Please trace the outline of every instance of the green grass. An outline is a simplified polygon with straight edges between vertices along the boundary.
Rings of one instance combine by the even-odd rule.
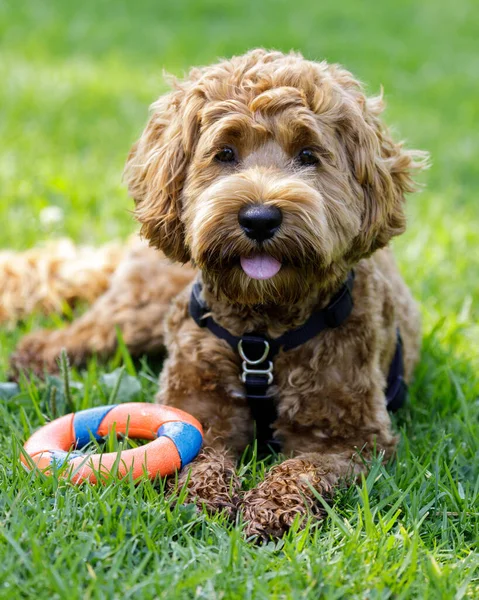
[[[423,310],[424,347],[408,407],[393,419],[402,436],[396,461],[384,468],[376,464],[364,483],[338,494],[325,523],[291,531],[284,540],[257,548],[243,540],[240,523],[231,525],[221,517],[211,518],[181,504],[181,495],[165,493],[162,482],[113,482],[100,487],[74,487],[61,480],[34,476],[19,466],[20,443],[45,419],[69,410],[62,380],[22,382],[19,392],[0,388],[0,598],[131,598],[477,598],[479,594],[479,324],[479,216],[477,206],[479,179],[477,9],[475,0],[367,1],[320,2],[183,0],[173,2],[108,0],[0,2],[0,243],[0,247],[26,248],[43,239],[67,235],[79,242],[98,243],[133,232],[131,204],[121,183],[122,166],[129,147],[146,121],[147,105],[164,90],[162,68],[180,75],[186,68],[258,46],[301,50],[307,57],[342,62],[367,83],[372,94],[383,84],[388,102],[387,120],[410,145],[431,151],[433,166],[424,178],[426,191],[409,199],[409,231],[394,244],[402,269]],[[87,371],[72,374],[71,399],[76,410],[112,401],[111,379],[103,376],[123,364],[121,353],[106,366],[91,362]],[[118,399],[152,400],[156,377],[144,360],[122,382]],[[8,356],[21,334],[37,326],[60,326],[58,318],[33,317],[16,329],[0,331],[0,377],[5,378]],[[258,481],[268,464],[245,458],[239,467],[248,488]],[[62,208],[64,218],[57,224],[42,224],[42,210],[51,206]]]

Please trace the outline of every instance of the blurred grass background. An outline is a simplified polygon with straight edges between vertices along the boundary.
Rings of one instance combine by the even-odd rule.
[[[133,591],[140,564],[149,565],[149,581],[156,582],[154,568],[168,569],[168,559],[176,561],[162,587],[154,587],[162,597],[168,597],[167,580],[180,597],[220,597],[223,590],[227,597],[293,597],[295,585],[305,597],[318,597],[329,588],[334,598],[366,597],[474,598],[477,593],[477,564],[469,559],[477,549],[479,481],[479,306],[479,160],[479,53],[478,49],[479,9],[476,0],[405,0],[324,2],[272,0],[232,2],[216,0],[115,0],[50,0],[0,1],[0,248],[24,249],[44,239],[68,235],[78,242],[93,244],[126,236],[136,228],[129,210],[133,207],[120,180],[127,151],[146,123],[148,105],[165,90],[162,69],[181,76],[191,66],[203,64],[259,46],[300,51],[308,58],[342,63],[366,84],[372,95],[383,85],[388,106],[384,119],[412,147],[429,150],[433,166],[422,178],[425,190],[409,199],[409,230],[393,244],[404,275],[420,303],[424,318],[424,352],[412,391],[411,406],[395,421],[403,433],[398,460],[391,469],[392,479],[371,494],[384,505],[422,473],[426,473],[401,500],[402,521],[392,529],[395,537],[383,551],[383,525],[364,533],[361,523],[368,515],[355,508],[361,493],[343,496],[341,517],[359,528],[343,547],[345,532],[334,521],[326,532],[311,539],[294,536],[277,555],[275,546],[258,553],[241,543],[236,530],[225,534],[224,523],[202,520],[182,526],[189,518],[154,503],[152,491],[108,488],[106,511],[117,501],[136,518],[150,519],[151,510],[169,523],[144,550],[141,537],[134,542],[139,554],[123,557],[123,546],[114,529],[128,522],[112,520],[102,539],[95,535],[95,522],[88,523],[88,503],[99,500],[93,489],[80,496],[67,489],[71,512],[59,508],[67,540],[80,529],[86,537],[76,540],[79,556],[91,539],[98,558],[88,558],[104,587],[94,585],[93,576],[70,560],[67,573],[99,597],[107,590],[117,594],[128,573],[137,573],[130,581]],[[0,512],[0,538],[9,541],[3,549],[10,565],[13,586],[29,581],[37,589],[65,597],[60,576],[48,567],[48,556],[66,561],[66,554],[55,554],[56,532],[46,539],[50,554],[30,557],[28,538],[35,539],[34,517],[3,522]],[[8,466],[16,453],[9,449],[0,469],[1,506],[21,506],[26,516],[59,494],[54,484],[36,487]],[[0,427],[3,442],[39,424],[31,403],[45,403],[42,388],[23,384],[21,397],[0,405],[3,423]],[[13,331],[0,331],[0,373],[6,373],[7,357],[21,333],[39,324],[58,326],[58,319],[34,318]],[[102,398],[95,386],[102,368],[93,364],[78,391],[78,407],[98,403]],[[405,567],[394,563],[391,547],[410,534]],[[178,584],[182,559],[192,566],[189,583]],[[156,544],[162,545],[162,536],[170,537],[159,559],[148,558]],[[145,400],[153,394],[152,376],[141,379]],[[43,530],[61,522],[40,515]],[[175,547],[175,527],[187,529]],[[17,417],[19,405],[24,411],[21,429]],[[271,570],[278,569],[275,579],[263,579]],[[397,568],[409,582],[394,578]],[[332,566],[316,562],[324,554]],[[32,490],[28,502],[23,495],[25,486]],[[117,582],[107,575],[115,566]],[[7,588],[0,588],[0,597],[9,597]]]

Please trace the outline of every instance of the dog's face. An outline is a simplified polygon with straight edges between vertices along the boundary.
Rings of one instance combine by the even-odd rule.
[[[391,237],[404,231],[403,194],[413,189],[409,171],[421,165],[413,160],[418,153],[407,152],[393,142],[377,118],[381,110],[381,99],[367,100],[350,74],[340,68],[309,62],[297,55],[285,55],[258,50],[212,67],[192,71],[189,78],[153,106],[154,113],[145,131],[130,155],[126,173],[144,235],[169,257],[184,262],[191,259],[202,271],[205,281],[229,301],[246,304],[296,302],[316,285],[331,286],[343,278],[352,264],[387,243]]]

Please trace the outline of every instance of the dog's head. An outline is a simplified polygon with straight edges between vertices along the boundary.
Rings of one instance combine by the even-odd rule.
[[[422,153],[407,150],[393,141],[378,117],[382,109],[382,98],[366,98],[359,83],[341,67],[307,61],[300,56],[257,50],[204,69],[194,69],[185,81],[175,84],[174,90],[153,104],[153,114],[142,136],[131,151],[125,172],[143,234],[169,257],[182,263],[191,260],[202,270],[205,281],[231,301],[247,304],[296,301],[314,285],[342,280],[351,265],[388,243],[390,238],[405,231],[404,194],[414,189],[411,172],[425,164]]]

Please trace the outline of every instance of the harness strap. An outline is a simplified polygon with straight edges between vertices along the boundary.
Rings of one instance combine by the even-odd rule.
[[[280,449],[279,442],[273,438],[272,424],[277,418],[275,398],[269,392],[269,388],[273,381],[273,359],[280,350],[288,351],[297,347],[317,336],[323,330],[340,326],[351,314],[353,307],[352,291],[355,274],[351,270],[346,281],[325,308],[314,312],[302,326],[286,332],[278,338],[272,339],[261,333],[246,334],[240,337],[232,334],[216,322],[209,313],[209,309],[201,298],[202,285],[198,280],[193,286],[189,306],[190,315],[200,327],[206,327],[219,338],[227,341],[234,351],[239,353],[242,360],[242,368],[241,379],[245,386],[246,395],[252,416],[256,424],[256,437],[260,442],[268,444],[276,450]],[[393,411],[398,410],[405,402],[407,395],[407,386],[404,380],[404,370],[402,342],[398,329],[396,349],[388,377],[386,394],[387,408]]]
[[[395,354],[391,363],[387,379],[386,396],[387,409],[392,412],[395,412],[401,408],[406,402],[408,394],[408,387],[404,377],[405,372],[404,369],[403,342],[398,327],[397,332],[397,338]]]
[[[271,360],[271,349],[268,342],[262,336],[244,335],[239,344],[238,352],[243,360],[241,379],[244,384],[251,415],[255,425],[255,438],[263,445],[269,445],[276,453],[281,450],[279,441],[274,439],[272,425],[277,418],[277,411],[275,398],[272,394],[268,393],[269,387],[273,380],[273,364]],[[265,353],[269,353],[266,360]]]
[[[280,349],[287,351],[295,348],[305,343],[326,329],[339,327],[351,314],[353,306],[352,292],[355,275],[354,271],[350,271],[347,280],[325,308],[314,312],[303,325],[289,331],[274,340],[261,333],[247,334],[241,337],[233,335],[214,320],[209,313],[209,309],[201,298],[202,283],[198,281],[193,285],[189,306],[190,315],[200,327],[206,327],[219,338],[226,340],[234,350],[238,352],[238,345],[241,340],[251,340],[250,344],[258,343],[264,352],[264,341],[270,346],[268,355],[270,359],[274,358]]]

